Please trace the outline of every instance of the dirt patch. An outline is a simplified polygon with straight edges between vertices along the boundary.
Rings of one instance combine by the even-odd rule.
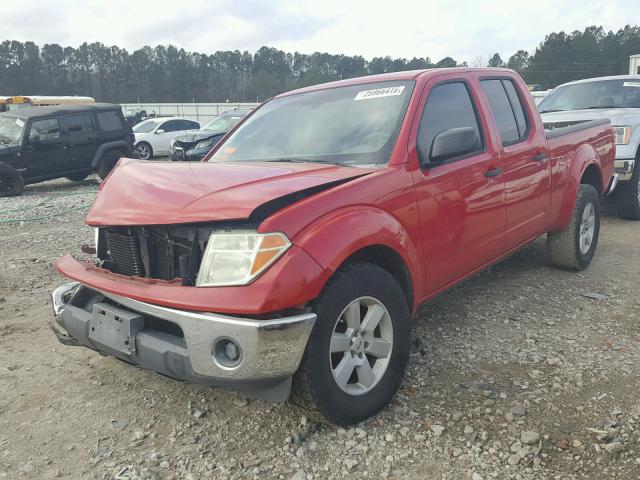
[[[81,223],[98,185],[96,178],[77,183],[60,180],[27,187],[25,196],[0,201],[0,212],[0,219],[26,220],[0,224],[0,478],[144,479],[329,478],[556,479],[640,478],[640,303],[638,293],[640,273],[640,224],[619,220],[607,212],[602,226],[601,241],[591,268],[578,274],[555,269],[548,265],[543,239],[421,308],[413,328],[414,349],[407,378],[393,405],[374,418],[350,429],[311,425],[292,405],[248,400],[232,392],[180,383],[84,349],[60,346],[46,326],[51,314],[49,292],[62,282],[50,264],[64,252],[79,255],[81,245],[92,241],[93,232]]]

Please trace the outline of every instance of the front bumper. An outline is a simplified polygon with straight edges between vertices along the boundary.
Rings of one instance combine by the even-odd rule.
[[[54,316],[51,326],[60,341],[68,345],[82,345],[97,351],[105,352],[127,362],[138,365],[179,380],[235,389],[254,397],[283,402],[288,397],[293,373],[297,370],[316,318],[312,312],[261,320],[168,308],[92,289],[76,282],[61,286],[52,293]],[[121,322],[126,317],[126,323],[118,326],[121,331],[125,328],[126,348],[114,341],[104,342],[105,334],[97,335],[97,315],[103,308],[116,313],[115,319]],[[236,366],[226,366],[214,347],[219,339],[229,339],[239,345],[240,359]]]
[[[634,171],[635,165],[635,157],[630,159],[615,159],[615,171],[618,175],[618,181],[630,181]]]

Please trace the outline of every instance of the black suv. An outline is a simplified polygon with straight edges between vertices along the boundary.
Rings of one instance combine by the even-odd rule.
[[[192,130],[173,138],[170,144],[170,151],[169,158],[173,161],[197,161],[202,160],[207,153],[221,140],[223,136],[240,122],[252,110],[245,110],[235,109],[223,113],[206,124],[198,130]]]
[[[0,114],[0,196],[20,195],[25,185],[61,177],[76,181],[82,180],[95,170],[103,179],[122,156],[133,156],[133,134],[130,126],[126,124],[120,105],[95,103],[88,105],[73,105],[46,107],[32,107]]]

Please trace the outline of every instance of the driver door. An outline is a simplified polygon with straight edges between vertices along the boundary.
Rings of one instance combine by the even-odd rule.
[[[414,170],[414,181],[422,232],[424,261],[427,274],[427,294],[433,294],[477,269],[504,253],[506,229],[505,187],[501,172],[499,154],[495,149],[486,121],[479,113],[479,101],[469,80],[445,77],[434,80],[423,92],[421,116],[414,128],[415,143],[410,146],[410,154],[421,168]],[[454,129],[472,129],[480,140],[473,149],[442,161],[433,161],[435,140],[437,134]]]
[[[32,121],[29,126],[29,130],[25,140],[25,153],[27,166],[28,176],[33,177],[54,176],[58,174],[72,169],[68,150],[65,146],[61,132],[59,119],[55,117],[51,118],[37,119]]]
[[[168,120],[158,126],[152,139],[154,155],[168,155],[170,143],[173,138],[184,130],[182,127],[182,120]]]

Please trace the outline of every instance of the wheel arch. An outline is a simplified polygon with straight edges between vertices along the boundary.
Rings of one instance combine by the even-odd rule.
[[[327,273],[327,282],[342,268],[354,262],[363,261],[376,264],[391,274],[398,282],[404,292],[410,310],[414,312],[416,308],[416,292],[421,292],[423,279],[419,250],[402,224],[394,217],[388,213],[372,207],[353,207],[334,214],[297,235],[294,242],[305,250]]]

